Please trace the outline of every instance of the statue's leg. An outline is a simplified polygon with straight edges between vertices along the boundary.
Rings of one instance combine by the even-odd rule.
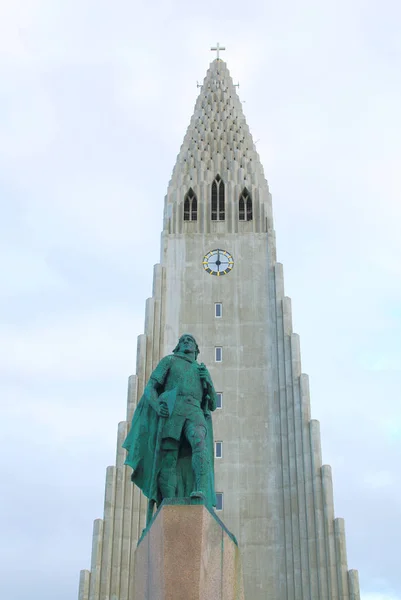
[[[179,442],[168,438],[167,440],[163,440],[162,451],[162,457],[161,466],[158,479],[158,485],[161,493],[162,499],[174,497],[176,496],[177,481],[177,465]]]
[[[203,493],[204,496],[207,496],[209,469],[210,468],[206,441],[207,431],[206,426],[197,419],[193,421],[187,420],[184,429],[184,434],[191,446],[192,450],[192,468],[194,473],[195,483],[195,489],[194,491]]]

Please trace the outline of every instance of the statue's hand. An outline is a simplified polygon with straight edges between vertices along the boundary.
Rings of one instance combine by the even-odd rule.
[[[169,417],[169,413],[168,408],[166,402],[162,401],[160,401],[157,406],[157,413],[160,417],[167,418]]]
[[[199,374],[202,381],[203,383],[203,381],[210,385],[212,385],[211,379],[208,371],[204,363],[201,363],[198,368],[199,368]]]

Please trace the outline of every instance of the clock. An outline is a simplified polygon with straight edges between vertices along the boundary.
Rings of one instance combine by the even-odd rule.
[[[219,249],[214,249],[209,252],[204,256],[203,261],[203,266],[206,272],[212,275],[217,276],[225,275],[231,271],[234,265],[234,260],[231,254],[225,250]]]

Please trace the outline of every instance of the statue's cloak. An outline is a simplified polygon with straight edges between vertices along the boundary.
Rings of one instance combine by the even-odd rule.
[[[147,498],[155,501],[158,506],[162,499],[157,483],[161,464],[161,450],[156,454],[157,441],[163,426],[167,419],[158,416],[151,403],[146,387],[144,393],[141,398],[134,413],[130,430],[123,444],[123,448],[127,450],[126,464],[132,468],[131,480],[139,487]],[[194,488],[194,477],[192,467],[191,447],[183,437],[180,443],[180,447],[177,464],[177,497],[189,497]],[[206,438],[209,464],[208,488],[204,491],[206,495],[206,503],[210,506],[216,506],[216,500],[214,482],[214,450],[212,417],[205,397],[202,404],[207,432]],[[179,359],[175,356],[170,356],[161,360],[172,359]],[[169,418],[174,418],[174,411]]]

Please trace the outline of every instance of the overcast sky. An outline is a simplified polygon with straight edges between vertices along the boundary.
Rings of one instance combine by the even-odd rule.
[[[89,568],[93,519],[103,515],[105,466],[114,463],[117,423],[125,418],[127,377],[135,370],[136,336],[143,331],[145,299],[151,294],[153,264],[158,261],[164,195],[198,92],[196,83],[202,81],[213,55],[208,48],[218,41],[227,47],[224,57],[234,79],[273,195],[279,261],[284,263],[286,293],[292,298],[294,328],[300,335],[304,370],[311,376],[312,415],[321,421],[323,459],[333,467],[336,515],[345,517],[349,567],[359,569],[363,600],[401,600],[401,343],[401,114],[401,5],[398,0],[279,0],[196,2],[177,0],[0,0],[0,400],[0,484],[0,597],[9,600],[75,600],[80,568]]]

